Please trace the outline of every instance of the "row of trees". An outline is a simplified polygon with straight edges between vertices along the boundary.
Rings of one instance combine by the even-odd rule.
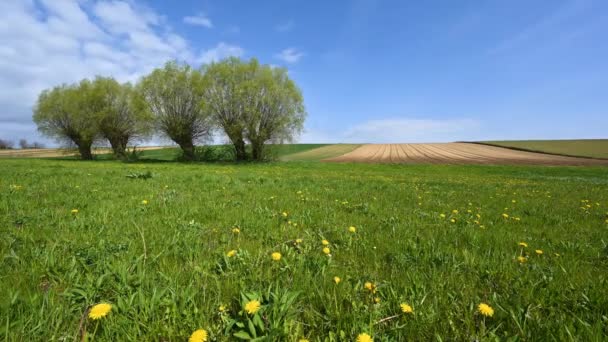
[[[35,141],[31,143],[26,140],[28,139],[20,139],[18,143],[19,148],[24,149],[40,149],[45,147],[45,145],[41,143]],[[0,139],[0,150],[10,149],[14,149],[16,147],[15,146],[14,142],[10,140]]]
[[[169,62],[141,79],[136,85],[121,84],[112,78],[98,77],[93,80],[83,80],[77,84],[57,86],[41,93],[35,106],[33,118],[40,132],[45,135],[77,146],[82,159],[92,159],[91,147],[103,141],[108,142],[117,158],[126,158],[126,147],[136,141],[142,141],[156,135],[167,137],[180,147],[186,160],[195,159],[195,145],[209,142],[216,132],[223,132],[234,148],[234,155],[237,160],[263,160],[266,156],[267,143],[280,143],[291,140],[301,132],[306,115],[301,92],[294,82],[289,78],[285,69],[263,65],[254,59],[246,62],[236,58],[229,58],[197,69],[175,62]]]

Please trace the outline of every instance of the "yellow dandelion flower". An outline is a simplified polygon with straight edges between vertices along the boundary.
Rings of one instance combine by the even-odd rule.
[[[199,330],[194,331],[190,337],[189,340],[189,342],[206,342],[208,338],[208,334],[206,330],[202,329],[197,329]]]
[[[237,250],[231,250],[227,252],[226,255],[226,256],[230,258],[235,256],[237,254]]]
[[[446,216],[446,215],[442,213],[439,215],[441,218],[445,218]]]
[[[323,248],[323,253],[327,255],[329,255],[331,251],[330,250],[328,247],[324,247],[326,248]]]
[[[542,255],[543,253],[543,251],[539,249],[535,250],[535,253],[538,255]]]
[[[260,309],[261,305],[261,303],[257,300],[254,300],[247,302],[244,307],[245,311],[249,314],[254,314]]]
[[[413,313],[413,310],[411,306],[406,303],[401,303],[400,306],[402,312],[408,314]]]
[[[483,303],[480,303],[478,306],[478,312],[487,317],[492,317],[494,313],[494,311],[492,307],[487,304]]]
[[[336,276],[333,278],[333,281],[336,283],[334,284],[339,284],[341,282],[341,278]]]
[[[378,304],[379,302],[380,304],[381,299],[379,297],[375,297],[374,299],[374,303]]]
[[[503,213],[502,216],[502,217],[506,219],[510,217],[509,216],[507,213]]]
[[[451,223],[455,223],[456,221],[453,217],[450,221]]]
[[[525,242],[519,242],[518,245],[522,247],[527,248],[528,246],[529,245]]]
[[[276,261],[280,261],[282,257],[281,253],[279,252],[273,252],[271,255],[272,260]]]
[[[144,200],[146,199],[142,200],[141,204],[142,202],[142,205],[147,205],[149,203],[148,200]]]
[[[302,339],[301,339],[297,342],[309,342],[309,340],[304,338]]]
[[[301,244],[303,241],[303,239],[299,238],[294,241],[298,244]]]
[[[517,258],[518,262],[523,263],[527,262],[527,258],[523,256],[518,256]]]
[[[453,214],[457,214],[460,212],[456,209],[455,209],[453,210],[452,211]]]
[[[356,227],[352,226],[350,226],[348,230],[349,230],[350,233],[355,233],[356,231]]]
[[[225,312],[226,310],[226,306],[224,305],[219,305],[218,310],[220,312]]]
[[[371,336],[369,334],[365,333],[362,333],[357,336],[356,342],[373,342],[373,340]]]
[[[72,214],[76,214],[80,211],[77,209],[72,209],[71,212]]]
[[[106,303],[101,303],[93,306],[90,310],[88,315],[90,319],[96,320],[104,317],[111,311],[112,307],[110,304]]]
[[[233,228],[232,231],[233,234],[238,234],[240,233],[240,229],[238,228]]]
[[[286,212],[282,212],[282,216],[286,218],[288,215],[288,213]]]
[[[329,245],[329,241],[324,239],[323,241],[322,239],[322,245],[326,246]]]
[[[376,285],[370,282],[366,282],[364,285],[365,289],[366,289],[373,293],[376,293]]]

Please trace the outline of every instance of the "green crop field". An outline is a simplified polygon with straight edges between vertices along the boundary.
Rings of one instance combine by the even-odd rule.
[[[608,139],[591,139],[587,140],[537,140],[515,141],[487,141],[482,143],[505,147],[510,147],[529,151],[549,153],[572,156],[599,158],[608,158]]]
[[[477,341],[500,340],[519,341],[606,340],[608,327],[608,168],[338,164],[313,162],[245,164],[83,162],[66,160],[6,159],[0,161],[0,292],[0,337],[1,341],[186,341],[197,328],[208,331],[208,341],[258,340],[275,341],[354,341],[359,334],[367,333],[377,341]]]

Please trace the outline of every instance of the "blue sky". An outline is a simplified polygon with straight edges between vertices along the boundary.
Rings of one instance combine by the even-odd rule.
[[[184,1],[4,0],[0,5],[0,37],[4,43],[0,53],[0,138],[40,140],[31,121],[31,108],[40,90],[54,85],[100,74],[131,82],[168,59],[183,60],[196,66],[231,55],[247,58],[255,57],[264,63],[288,67],[291,76],[303,90],[308,117],[300,142],[428,142],[466,140],[512,139],[608,138],[608,114],[608,2],[603,0],[557,1],[396,1],[367,0],[353,1]]]

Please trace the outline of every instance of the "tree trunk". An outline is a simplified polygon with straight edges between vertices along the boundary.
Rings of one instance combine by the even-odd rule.
[[[183,141],[185,142],[178,143],[183,152],[183,159],[187,161],[191,161],[195,159],[195,153],[194,146],[192,141]]]
[[[242,140],[244,139],[236,139],[232,142],[235,148],[236,156],[236,160],[238,161],[242,161],[247,160],[246,146],[244,141]]]
[[[79,142],[81,143],[77,144],[80,156],[82,160],[92,160],[93,156],[91,150],[91,143]]]
[[[262,161],[264,158],[264,147],[265,147],[264,143],[255,142],[254,144],[252,141],[252,155],[254,160],[258,161]]]
[[[117,159],[124,160],[128,157],[127,156],[126,150],[128,138],[120,137],[122,138],[107,139],[109,140],[114,154]]]

